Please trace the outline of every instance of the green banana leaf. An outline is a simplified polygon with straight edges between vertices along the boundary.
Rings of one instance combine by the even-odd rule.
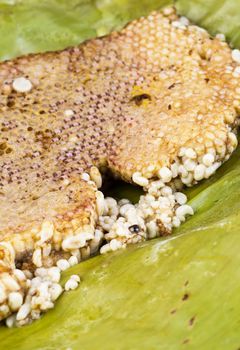
[[[170,2],[169,0],[139,0],[119,0],[13,0],[0,0],[0,59],[7,59],[24,54],[31,53],[57,50],[76,45],[85,40],[94,37],[104,35],[115,29],[119,29],[132,19],[139,17],[161,7]]]
[[[169,239],[158,239],[103,256],[97,256],[68,270],[64,275],[62,283],[73,273],[79,274],[83,281],[77,290],[64,294],[57,303],[55,308],[31,325],[18,329],[8,329],[3,326],[0,330],[0,349],[35,350],[72,349],[137,350],[176,350],[184,349],[235,350],[240,349],[240,162],[239,147],[229,161],[221,167],[214,177],[187,191],[189,197],[196,214],[184,223]],[[110,30],[123,26],[128,20],[165,5],[166,1],[135,1],[131,0],[79,1],[40,1],[35,0],[12,1],[0,1],[0,54],[2,59],[12,57],[23,53],[56,49],[71,45],[93,36],[105,34]],[[179,12],[187,16],[213,33],[224,32],[229,40],[235,47],[240,46],[240,1],[232,0],[179,0],[176,4]],[[122,195],[136,198],[140,193],[121,184],[119,188]]]

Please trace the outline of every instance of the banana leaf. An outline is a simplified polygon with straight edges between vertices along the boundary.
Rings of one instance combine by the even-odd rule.
[[[102,349],[107,350],[144,349],[153,350],[157,349],[172,350],[186,349],[233,350],[240,349],[240,221],[240,149],[239,147],[229,161],[220,168],[216,175],[210,179],[187,191],[190,201],[196,213],[168,238],[155,240],[130,247],[125,250],[93,258],[74,267],[63,274],[62,284],[73,273],[81,274],[82,282],[77,290],[64,294],[57,303],[55,308],[31,325],[18,329],[0,328],[0,349],[32,350],[37,349]],[[112,0],[98,1],[41,1],[26,0],[22,1],[0,1],[0,58],[12,57],[23,53],[61,48],[81,41],[92,36],[104,34],[110,30],[123,26],[128,20],[165,5],[166,1],[157,0],[151,1]],[[187,16],[197,23],[207,28],[211,33],[224,32],[234,47],[240,46],[240,1],[232,0],[225,1],[181,0],[176,3],[179,12]],[[121,184],[120,192],[136,198],[139,193]]]
[[[0,0],[0,60],[12,58],[23,54],[57,50],[76,45],[85,40],[98,36],[104,35],[115,29],[119,29],[124,26],[127,22],[159,8],[171,2],[168,0],[140,0],[120,0],[16,0]]]

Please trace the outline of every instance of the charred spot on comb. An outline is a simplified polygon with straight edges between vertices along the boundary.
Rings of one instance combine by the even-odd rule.
[[[13,150],[11,147],[8,147],[5,152],[7,154],[11,153]]]
[[[8,108],[12,108],[15,104],[14,97],[10,95],[9,95],[7,99],[7,103],[6,104]]]
[[[5,150],[7,147],[7,143],[6,142],[2,142],[1,144],[0,142],[0,150]]]
[[[44,150],[50,149],[49,148],[54,141],[54,138],[57,136],[55,132],[49,129],[44,129],[46,130],[39,130],[35,132],[35,142],[39,142]]]
[[[0,144],[0,156],[2,156],[2,155],[11,153],[13,150],[8,144],[7,142],[3,142],[1,143]]]
[[[3,132],[7,132],[9,129],[6,127],[2,127],[4,128],[1,128],[2,133]]]
[[[168,87],[169,90],[174,88],[176,84],[174,83],[172,84]]]
[[[137,95],[133,97],[130,101],[136,102],[134,103],[138,106],[142,105],[143,101],[146,100],[151,101],[151,99],[152,99],[150,95],[146,93],[142,93],[142,94]]]

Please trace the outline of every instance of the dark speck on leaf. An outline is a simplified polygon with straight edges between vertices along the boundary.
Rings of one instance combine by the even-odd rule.
[[[194,323],[195,321],[195,316],[194,316],[189,320],[189,324],[191,327]]]
[[[182,301],[184,301],[188,299],[189,298],[189,294],[187,293],[185,293],[182,298]]]

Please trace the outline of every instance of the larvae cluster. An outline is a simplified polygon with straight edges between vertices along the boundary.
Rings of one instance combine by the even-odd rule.
[[[140,241],[170,234],[174,227],[179,227],[181,223],[185,221],[187,216],[195,214],[190,206],[186,204],[187,200],[186,195],[181,192],[175,190],[174,184],[170,183],[166,184],[161,180],[151,181],[145,189],[147,194],[142,195],[138,203],[134,205],[127,199],[122,199],[118,202],[114,199],[110,197],[106,198],[99,221],[99,229],[103,231],[105,240],[108,242],[102,246],[100,250],[102,254],[112,250],[114,251],[120,248],[124,248],[129,244],[140,242]]]
[[[9,309],[3,315],[3,317],[9,316],[6,318],[6,325],[10,328],[14,326],[20,327],[24,325],[29,324],[35,320],[39,319],[42,313],[53,308],[55,302],[63,292],[76,289],[80,281],[80,277],[77,275],[72,275],[63,287],[59,284],[61,276],[61,272],[78,263],[78,259],[72,255],[68,260],[64,259],[60,259],[57,264],[58,265],[50,268],[37,268],[34,272],[34,274],[28,271],[15,270],[15,275],[23,281],[25,281],[28,288],[26,293],[24,296],[15,286],[15,291],[10,291],[8,298],[8,307],[13,314],[9,315]],[[8,276],[5,282],[5,286],[10,281]]]

